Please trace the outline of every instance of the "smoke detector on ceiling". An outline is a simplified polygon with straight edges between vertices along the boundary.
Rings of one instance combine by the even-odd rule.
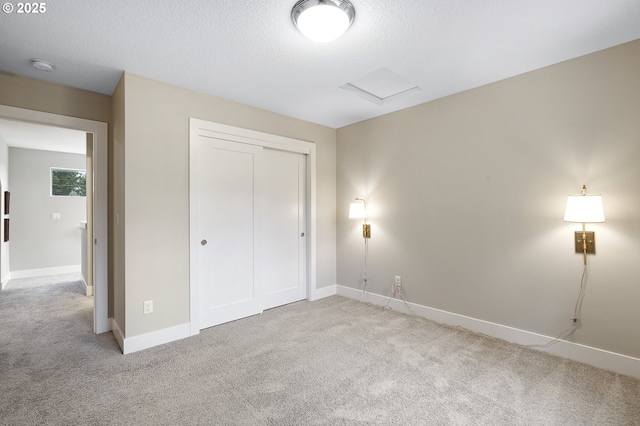
[[[45,60],[34,58],[30,60],[31,65],[35,68],[41,71],[49,72],[53,70],[55,66],[51,63]]]

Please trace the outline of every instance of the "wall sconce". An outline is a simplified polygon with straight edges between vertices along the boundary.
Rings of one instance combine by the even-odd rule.
[[[568,195],[564,217],[564,221],[571,222],[582,223],[582,232],[575,231],[575,245],[577,254],[582,252],[584,257],[584,264],[586,267],[587,261],[587,253],[591,253],[595,254],[595,233],[586,231],[586,223],[605,222],[601,195],[592,195],[586,193],[586,185],[583,185],[581,194],[572,195]]]
[[[363,238],[367,239],[371,237],[371,232],[370,225],[366,223],[366,216],[367,218],[366,209],[366,200],[359,198],[355,198],[355,202],[350,203],[349,216],[350,219],[364,219],[363,230]]]

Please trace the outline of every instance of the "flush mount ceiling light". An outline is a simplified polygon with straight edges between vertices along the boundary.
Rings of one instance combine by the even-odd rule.
[[[53,70],[54,68],[53,64],[47,61],[40,59],[38,59],[34,58],[30,60],[31,65],[38,70],[48,72]]]
[[[300,0],[294,6],[291,13],[292,20],[298,29],[307,37],[316,42],[328,42],[334,40],[342,35],[349,27],[353,21],[355,14],[355,10],[352,4],[346,0]]]

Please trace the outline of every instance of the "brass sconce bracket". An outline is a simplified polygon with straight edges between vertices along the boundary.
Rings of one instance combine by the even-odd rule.
[[[586,243],[586,253],[591,254],[596,254],[595,245],[595,233],[591,231],[585,232],[586,238],[585,237]],[[575,249],[576,253],[584,253],[583,236],[583,232],[579,231],[575,231]]]
[[[371,229],[370,224],[363,224],[363,237],[366,238],[371,238]]]

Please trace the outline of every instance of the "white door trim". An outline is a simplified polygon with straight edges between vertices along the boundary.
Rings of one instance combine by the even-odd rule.
[[[199,305],[199,263],[196,255],[200,241],[197,227],[199,207],[197,198],[198,190],[198,180],[194,173],[196,169],[195,164],[198,158],[198,148],[197,141],[198,137],[208,137],[294,152],[306,154],[307,189],[307,300],[314,300],[318,299],[316,285],[316,145],[310,142],[207,121],[194,118],[190,118],[190,182],[189,186],[190,214],[190,313],[191,335],[199,334],[200,330]]]
[[[107,123],[37,111],[0,105],[0,117],[10,119],[74,129],[92,133],[94,137],[94,210],[93,214],[94,228],[94,237],[96,241],[94,249],[94,333],[103,333],[111,330],[108,314],[108,235],[107,214],[108,206],[107,161],[108,127]]]

